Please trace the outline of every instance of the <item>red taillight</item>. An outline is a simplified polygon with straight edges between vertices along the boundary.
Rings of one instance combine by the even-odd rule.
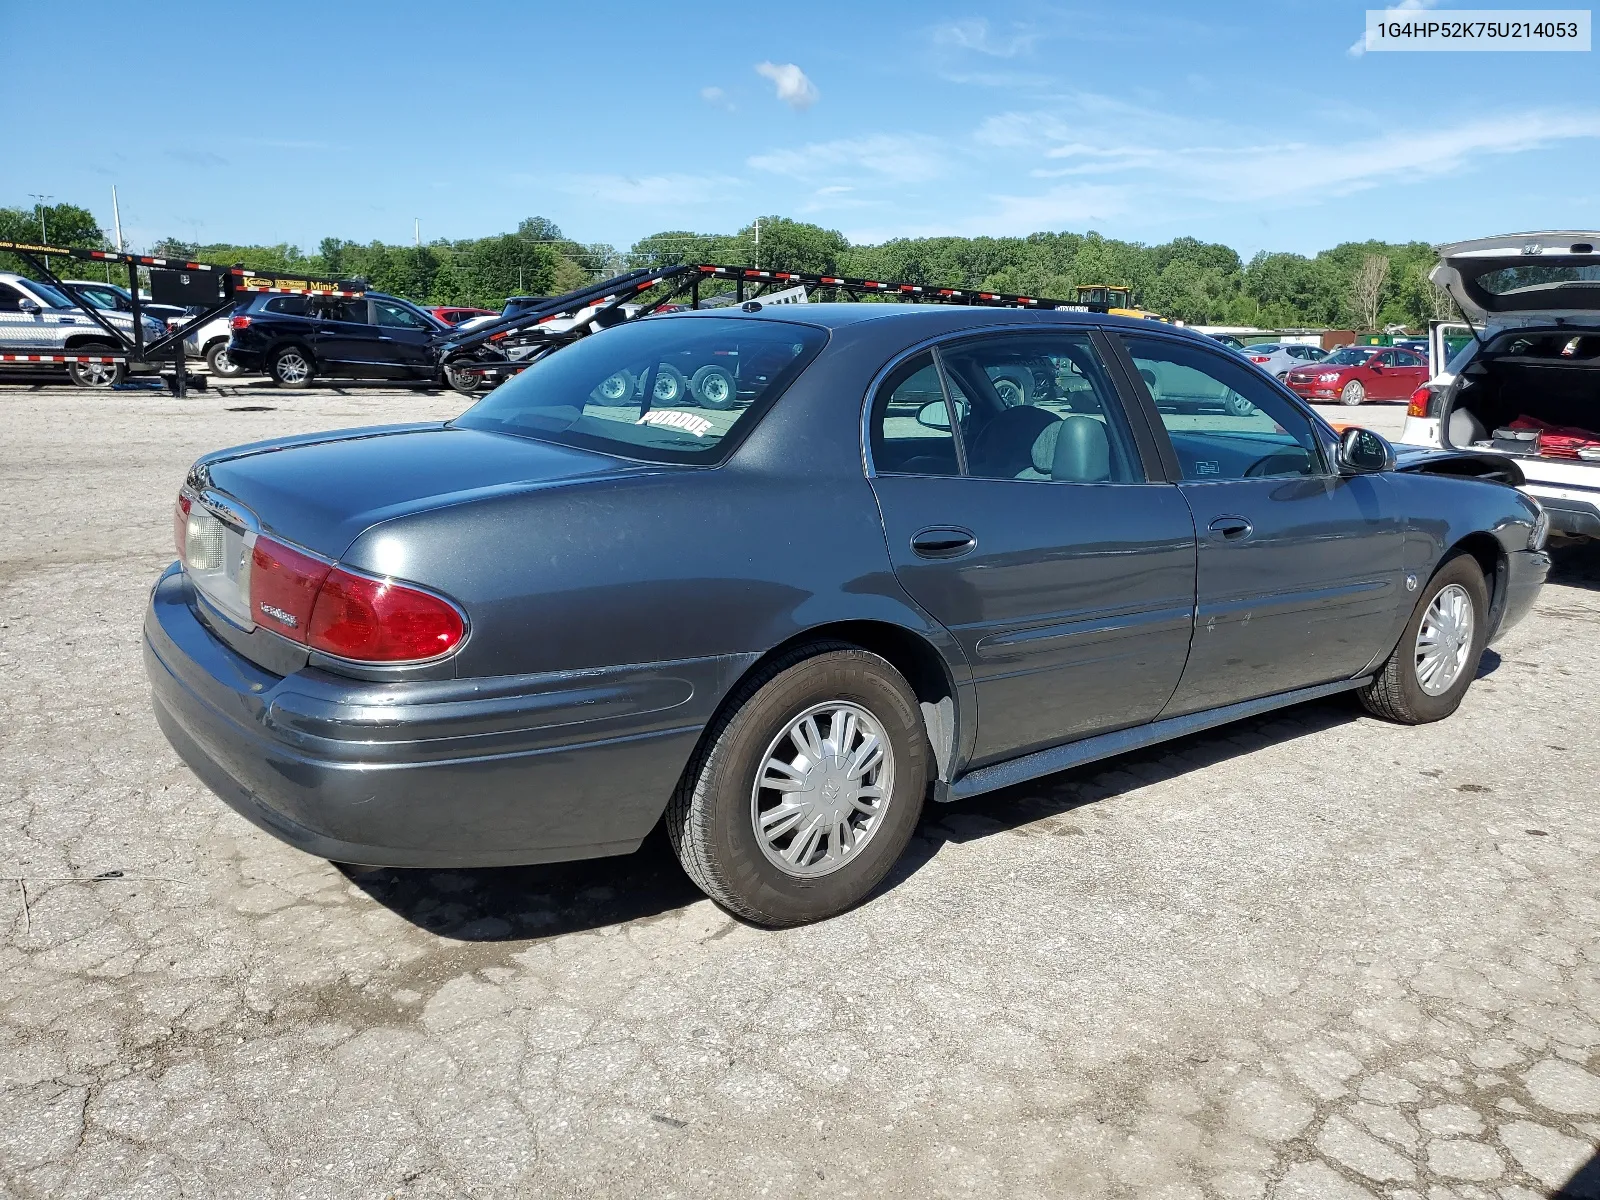
[[[432,658],[450,651],[464,638],[465,624],[459,612],[445,600],[395,582],[361,576],[336,568],[327,575],[315,600],[306,640],[311,648],[339,657],[368,662],[401,662]]]
[[[237,330],[247,329],[251,323],[251,318],[246,315],[235,315],[230,318],[230,328]]]
[[[1424,384],[1416,389],[1411,395],[1407,410],[1407,417],[1427,417],[1432,393],[1428,385]]]
[[[253,550],[250,580],[250,607],[252,619],[264,627],[300,642],[305,642],[317,596],[331,569],[331,565],[292,549],[270,538],[258,536]]]
[[[174,531],[175,547],[180,563],[185,559],[188,518],[191,510],[192,503],[189,497],[179,493],[174,511]]]
[[[1270,356],[1250,355],[1250,360],[1255,363],[1265,363],[1270,361]]]

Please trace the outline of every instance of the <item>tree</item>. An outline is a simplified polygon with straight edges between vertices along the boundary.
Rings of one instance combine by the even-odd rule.
[[[1361,329],[1370,330],[1377,328],[1382,310],[1385,291],[1391,268],[1390,258],[1381,254],[1372,254],[1365,257],[1350,279],[1348,296],[1351,306],[1357,316]]]
[[[68,204],[43,206],[45,231],[52,246],[109,249],[110,245],[92,214],[86,209]],[[0,240],[36,245],[41,243],[40,209],[20,207],[0,208]],[[0,271],[31,274],[21,261],[10,254],[0,254]],[[67,270],[64,277],[71,278],[74,272]]]

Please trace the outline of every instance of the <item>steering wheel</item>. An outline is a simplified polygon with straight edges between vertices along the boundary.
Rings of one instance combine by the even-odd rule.
[[[1303,447],[1296,447],[1292,450],[1280,450],[1263,457],[1250,464],[1243,473],[1243,477],[1258,477],[1284,475],[1309,475],[1310,455]]]

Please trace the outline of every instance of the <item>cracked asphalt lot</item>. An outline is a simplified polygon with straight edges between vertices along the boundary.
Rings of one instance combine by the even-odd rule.
[[[915,1196],[1262,1198],[1600,1196],[1600,817],[1595,814],[1600,743],[1600,553],[1565,550],[1534,615],[1490,655],[1461,712],[1445,723],[1407,730],[1366,717],[1346,698],[1316,704],[931,812],[889,887],[860,910],[821,926],[770,934],[731,921],[685,882],[659,837],[629,859],[490,872],[341,871],[259,834],[202,788],[169,750],[150,714],[138,632],[148,587],[170,558],[170,506],[186,465],[199,451],[279,433],[448,414],[452,396],[274,395],[246,413],[229,397],[188,400],[47,390],[7,394],[0,453],[0,1122],[0,1197]]]

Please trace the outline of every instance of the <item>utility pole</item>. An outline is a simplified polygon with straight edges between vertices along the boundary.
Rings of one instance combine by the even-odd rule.
[[[760,262],[760,236],[761,218],[757,217],[754,222],[755,258],[754,266],[759,270]]]
[[[417,248],[420,248],[420,218],[414,218],[414,243]]]
[[[120,221],[120,214],[116,186],[112,184],[113,203],[114,223],[116,246],[119,253],[124,252],[124,244]]]
[[[49,200],[54,199],[53,195],[29,193],[30,197],[35,199],[41,230],[41,243],[48,246],[48,239],[46,225],[45,209]]]

